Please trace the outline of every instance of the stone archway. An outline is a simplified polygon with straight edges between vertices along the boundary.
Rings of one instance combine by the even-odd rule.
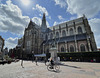
[[[74,52],[74,48],[73,45],[70,45],[70,52]]]
[[[86,51],[85,46],[86,45],[82,44],[80,46],[80,50],[81,52],[85,52]]]

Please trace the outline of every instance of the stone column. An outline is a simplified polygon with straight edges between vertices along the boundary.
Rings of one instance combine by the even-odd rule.
[[[77,44],[76,35],[74,36],[75,38],[75,46],[76,52],[78,52],[78,48]]]
[[[68,52],[67,45],[67,41],[65,41],[65,44],[66,52]]]
[[[89,38],[91,37],[87,35],[87,39],[89,50],[89,51],[93,51],[91,49]]]
[[[74,40],[75,38],[75,48],[76,52],[78,52],[78,48],[77,44],[76,35],[77,34],[75,21],[73,21],[75,33]]]
[[[58,41],[57,43],[57,54],[58,52]]]
[[[43,55],[44,53],[44,43],[43,45]]]

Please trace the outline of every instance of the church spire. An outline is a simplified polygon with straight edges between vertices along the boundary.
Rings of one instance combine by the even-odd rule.
[[[41,27],[42,31],[45,31],[47,29],[46,20],[45,13],[43,13],[42,23]]]
[[[43,13],[43,17],[42,20],[46,20],[45,15],[45,13]]]

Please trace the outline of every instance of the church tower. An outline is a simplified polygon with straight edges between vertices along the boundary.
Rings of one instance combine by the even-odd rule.
[[[41,31],[44,32],[45,32],[47,28],[46,21],[45,13],[43,13],[43,15],[41,27]]]

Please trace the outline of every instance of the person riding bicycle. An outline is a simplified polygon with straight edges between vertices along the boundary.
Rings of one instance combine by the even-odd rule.
[[[53,70],[54,62],[51,57],[50,62],[51,65]]]

